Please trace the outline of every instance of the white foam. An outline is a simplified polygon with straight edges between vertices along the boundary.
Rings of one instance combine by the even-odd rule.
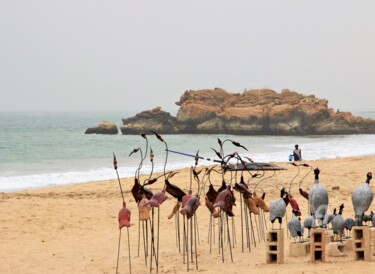
[[[328,159],[333,159],[339,157],[362,156],[375,154],[375,135],[350,135],[348,136],[301,137],[280,138],[270,137],[265,137],[261,139],[251,139],[252,142],[258,141],[258,144],[254,144],[254,149],[249,148],[249,152],[242,151],[241,156],[247,156],[258,162],[287,162],[295,143],[299,143],[302,149],[302,156],[305,161],[311,160]],[[0,177],[0,191],[7,192],[58,185],[115,179],[118,178],[113,168],[102,168],[90,169],[78,171],[64,171],[26,175],[15,175],[11,172],[4,172]],[[194,162],[193,158],[176,155],[171,155],[168,159],[167,170],[177,169],[191,166]],[[131,167],[119,167],[119,173],[120,177],[133,177],[137,164],[128,162]],[[209,148],[203,149],[201,148],[201,156],[214,158],[213,153]],[[163,171],[164,165],[164,160],[160,160],[156,165],[154,172],[158,172]],[[145,164],[140,174],[148,174],[151,170],[150,164]],[[213,162],[199,160],[199,164],[204,165],[213,164]],[[241,137],[241,142],[246,141],[245,137]],[[259,140],[263,140],[262,144]]]
[[[10,192],[36,188],[41,188],[59,185],[65,185],[69,184],[90,182],[115,179],[117,178],[115,170],[107,168],[100,168],[100,169],[84,171],[74,171],[55,173],[50,173],[30,175],[14,176],[0,176],[0,192]],[[135,168],[129,168],[119,167],[118,171],[120,178],[134,176]],[[178,169],[188,167],[190,166],[190,162],[179,162],[175,163],[167,164],[167,170]],[[149,174],[151,171],[151,166],[146,166],[141,170],[141,174]],[[162,166],[154,167],[154,172],[161,172],[165,168]],[[209,164],[209,162],[202,162],[202,164]]]

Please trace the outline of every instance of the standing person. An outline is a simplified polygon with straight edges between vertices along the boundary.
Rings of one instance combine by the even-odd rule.
[[[301,149],[299,149],[299,145],[297,143],[295,146],[295,150],[294,148],[293,153],[294,161],[301,161],[302,159]]]

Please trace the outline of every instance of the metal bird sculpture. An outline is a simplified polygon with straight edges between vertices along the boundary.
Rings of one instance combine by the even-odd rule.
[[[277,199],[272,201],[270,205],[270,220],[272,224],[272,230],[273,228],[273,224],[277,218],[277,221],[278,219],[280,225],[280,229],[281,229],[282,219],[284,216],[286,212],[286,208],[288,201],[287,197],[286,199],[287,193],[285,192],[285,188],[282,188],[280,191],[280,197]]]
[[[355,214],[355,223],[357,226],[361,226],[363,221],[363,217],[364,213],[368,210],[373,200],[374,195],[373,194],[369,186],[370,182],[372,178],[372,173],[368,171],[366,178],[366,182],[360,186],[355,189],[352,194],[352,201]]]
[[[314,171],[315,177],[315,181],[313,186],[309,194],[309,199],[310,209],[313,214],[315,220],[320,220],[320,226],[323,226],[323,221],[327,212],[329,198],[328,200],[328,194],[324,186],[319,183],[319,177],[320,171],[317,167]]]

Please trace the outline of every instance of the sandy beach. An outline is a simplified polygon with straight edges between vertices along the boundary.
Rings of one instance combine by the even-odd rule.
[[[118,183],[114,173],[114,180],[54,187],[10,193],[0,193],[0,273],[115,273],[118,238],[119,234],[117,216],[122,204]],[[190,264],[190,272],[215,273],[248,273],[252,272],[273,273],[334,273],[373,273],[375,269],[375,257],[372,262],[354,261],[352,252],[348,252],[348,257],[327,257],[327,262],[309,263],[309,257],[289,257],[289,242],[294,240],[287,239],[285,231],[285,264],[266,264],[266,246],[263,240],[249,251],[241,252],[241,239],[239,193],[235,192],[238,206],[234,207],[236,231],[236,243],[233,252],[233,264],[230,260],[229,249],[225,244],[225,262],[223,263],[216,243],[210,255],[208,240],[209,212],[205,206],[203,194],[197,213],[199,228],[199,243],[197,247],[198,261],[198,272],[194,264]],[[330,212],[344,202],[345,208],[343,214],[344,218],[354,216],[351,201],[351,194],[354,188],[364,183],[367,171],[374,171],[375,156],[366,156],[314,161],[306,161],[310,165],[321,168],[320,182],[326,186],[329,194]],[[176,246],[175,227],[175,218],[167,219],[175,203],[175,199],[169,196],[168,200],[160,208],[160,234],[159,273],[186,273],[186,267],[183,263],[183,257]],[[121,178],[128,208],[132,211],[130,232],[132,273],[149,273],[149,263],[145,265],[142,247],[138,258],[138,211],[133,197],[130,192],[134,178]],[[289,187],[290,180],[296,175],[297,169],[287,163],[275,163],[289,170],[277,172],[275,176],[259,184],[266,193],[265,201],[268,204],[280,194],[275,185],[279,184]],[[128,261],[127,234],[123,228],[119,273],[129,273]],[[189,186],[189,169],[184,169],[170,180],[186,191]],[[307,216],[307,201],[297,193],[298,185],[294,184],[292,190],[302,211],[302,220]],[[309,190],[315,180],[311,172],[301,185],[304,189]],[[155,192],[162,188],[164,180],[160,180],[149,188]],[[213,182],[216,187],[222,183],[219,177],[215,176]],[[296,182],[309,170],[304,168]],[[288,206],[287,211],[290,217],[292,207]],[[374,181],[370,185],[374,192]],[[332,190],[337,185],[340,190]]]

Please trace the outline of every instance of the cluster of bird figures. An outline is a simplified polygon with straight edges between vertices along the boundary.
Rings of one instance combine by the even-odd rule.
[[[373,194],[369,186],[372,174],[368,173],[365,183],[352,191],[352,200],[354,211],[354,218],[343,219],[342,215],[344,204],[340,205],[338,211],[334,209],[333,214],[328,214],[329,197],[325,188],[319,181],[319,168],[314,169],[315,180],[308,193],[301,188],[301,183],[312,171],[313,167],[305,163],[291,162],[297,169],[297,173],[290,183],[289,188],[279,185],[274,185],[281,195],[267,206],[265,200],[265,192],[260,186],[261,182],[274,176],[276,171],[285,169],[274,164],[253,162],[251,158],[241,156],[236,152],[225,154],[224,149],[226,143],[245,150],[247,149],[239,143],[229,139],[222,141],[218,138],[219,150],[212,149],[217,154],[218,160],[201,157],[198,152],[194,155],[169,150],[166,141],[157,132],[152,132],[160,142],[164,143],[166,153],[163,174],[157,177],[153,177],[154,164],[154,154],[149,144],[147,134],[141,134],[146,143],[144,151],[139,147],[132,150],[129,156],[140,153],[140,163],[135,172],[134,183],[131,191],[138,208],[138,258],[140,254],[140,249],[143,249],[145,265],[149,267],[151,273],[153,269],[158,273],[159,261],[159,252],[160,210],[163,203],[168,198],[167,193],[174,198],[176,203],[167,219],[175,218],[176,247],[182,256],[182,260],[189,272],[189,264],[195,263],[195,268],[198,269],[197,241],[200,237],[196,213],[203,195],[208,210],[209,218],[208,241],[210,253],[213,245],[217,245],[223,262],[228,248],[232,263],[233,259],[232,249],[236,241],[236,228],[234,214],[232,210],[236,204],[235,192],[239,193],[240,201],[240,220],[242,251],[256,247],[257,242],[265,241],[265,232],[267,228],[267,212],[273,230],[276,219],[281,230],[283,217],[286,219],[289,237],[293,237],[295,241],[303,242],[304,229],[308,229],[310,235],[310,228],[331,226],[334,234],[335,240],[342,241],[344,229],[347,229],[347,237],[350,237],[350,232],[353,226],[360,226],[371,221],[375,227],[375,214],[365,215],[373,201]],[[173,176],[179,172],[166,171],[168,152],[179,153],[194,158],[194,165],[190,170],[190,186],[187,193],[176,185],[171,183]],[[118,273],[120,253],[121,233],[122,228],[127,227],[129,270],[131,274],[131,263],[129,230],[131,213],[127,207],[117,168],[117,161],[114,153],[114,167],[116,171],[122,198],[123,206],[118,215],[119,227],[119,235],[116,274]],[[306,167],[307,172],[299,182],[299,193],[307,200],[309,216],[302,223],[300,210],[296,200],[291,193],[292,184],[300,172],[300,167]],[[143,182],[140,181],[140,172],[148,154],[151,165],[151,172]],[[154,193],[147,187],[161,178],[165,181],[160,191]],[[209,167],[198,168],[199,158],[220,163]],[[214,177],[221,179],[221,186],[216,189],[212,181]],[[288,221],[287,207],[290,203],[292,210],[292,215]],[[253,178],[259,178],[256,183],[251,182]],[[141,247],[141,237],[144,241]]]

